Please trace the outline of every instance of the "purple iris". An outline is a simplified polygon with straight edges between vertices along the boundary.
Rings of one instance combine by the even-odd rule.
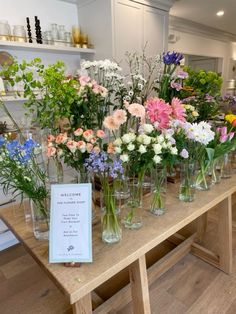
[[[163,60],[164,64],[169,65],[173,64],[175,65],[179,65],[181,60],[183,59],[183,55],[181,53],[173,52],[172,53],[168,52],[167,53],[163,53]]]

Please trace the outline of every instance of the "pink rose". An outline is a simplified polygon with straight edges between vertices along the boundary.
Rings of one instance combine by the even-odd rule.
[[[74,153],[75,153],[75,152],[77,149],[77,142],[72,140],[69,140],[66,145],[71,152]]]
[[[89,142],[94,136],[94,134],[93,130],[89,129],[83,132],[83,136],[85,139],[85,140]]]
[[[89,154],[93,149],[93,145],[91,143],[87,143],[86,145],[86,149]]]
[[[55,140],[57,144],[65,143],[67,141],[68,137],[67,138],[67,133],[60,133],[60,134],[56,136],[56,140]]]
[[[95,144],[97,140],[96,138],[92,138],[90,141],[90,143]]]
[[[98,138],[104,138],[105,136],[105,132],[102,130],[97,130],[96,135]]]
[[[100,151],[100,150],[99,146],[95,146],[93,149],[93,150],[95,153],[99,153]]]
[[[77,147],[83,154],[86,150],[86,143],[83,141],[78,141],[77,143]]]
[[[74,133],[75,136],[81,136],[83,133],[83,129],[81,128],[79,128],[75,130]]]
[[[49,136],[48,134],[48,141],[50,142],[55,140],[55,137],[54,136],[50,134]]]
[[[51,146],[47,148],[47,157],[51,157],[55,156],[56,152],[56,148],[52,146]]]

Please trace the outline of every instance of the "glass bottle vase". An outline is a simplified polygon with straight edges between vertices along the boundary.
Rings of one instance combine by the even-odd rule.
[[[209,190],[211,185],[211,179],[209,175],[209,173],[210,163],[204,160],[201,160],[199,164],[199,168],[200,169],[196,170],[196,174],[195,187],[197,190],[203,190],[201,191]]]
[[[222,167],[221,178],[226,179],[231,177],[232,173],[231,156],[231,154],[230,153],[226,153],[222,158]]]
[[[141,179],[131,177],[127,180],[127,184],[129,192],[129,195],[124,205],[124,212],[122,221],[125,227],[125,228],[132,229],[137,229],[141,228],[143,224],[142,219],[142,206],[143,186],[142,182],[143,183]]]
[[[194,200],[195,196],[194,178],[195,174],[195,163],[188,160],[184,161],[183,161],[180,166],[180,180],[179,195],[179,199],[182,201],[187,202],[191,202]]]
[[[48,240],[49,236],[49,223],[50,203],[50,198],[48,197],[42,200],[32,199],[30,203],[31,207],[32,218],[33,230],[34,235],[37,240]]]
[[[101,191],[100,196],[100,201],[102,213],[101,221],[102,231],[102,238],[103,242],[110,244],[119,242],[121,240],[122,236],[122,230],[120,224],[120,210],[119,206],[120,204],[119,200],[112,191],[108,191],[106,188],[106,191]]]
[[[161,166],[156,166],[156,167],[152,172],[152,177],[153,189],[150,202],[150,210],[152,214],[157,215],[159,216],[164,214],[165,212],[166,193],[167,189],[167,174],[166,167],[159,165]]]

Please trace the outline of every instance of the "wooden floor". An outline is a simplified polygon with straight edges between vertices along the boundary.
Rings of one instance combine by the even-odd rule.
[[[155,282],[151,287],[151,305],[153,314],[180,314],[184,313],[215,314],[236,314],[236,228],[233,229],[233,251],[234,257],[233,274],[229,276],[195,257],[189,254]],[[70,305],[61,293],[47,277],[44,273],[24,249],[21,245],[18,245],[0,253],[0,314],[67,314],[71,313]],[[217,251],[217,243],[215,243],[215,232],[217,232],[217,225],[213,220],[209,223],[208,232],[208,242],[214,245]],[[116,314],[132,314],[131,304],[130,304]]]

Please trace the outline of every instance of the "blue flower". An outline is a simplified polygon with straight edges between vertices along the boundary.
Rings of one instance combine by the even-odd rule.
[[[0,147],[4,145],[6,141],[5,136],[4,138],[1,134],[0,137]]]
[[[163,60],[164,64],[169,65],[173,64],[175,65],[179,65],[181,60],[183,59],[183,55],[181,53],[173,52],[172,53],[168,52],[167,53],[163,53]]]

